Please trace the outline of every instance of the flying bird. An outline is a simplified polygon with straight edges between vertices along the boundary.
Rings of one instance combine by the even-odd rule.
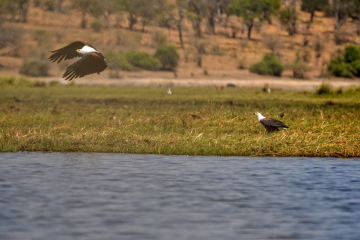
[[[70,59],[77,57],[82,57],[81,59],[72,64],[68,67],[62,77],[70,81],[75,78],[80,78],[90,74],[96,73],[100,74],[100,72],[104,71],[108,66],[104,57],[104,56],[91,45],[87,43],[80,41],[76,41],[64,47],[57,50],[51,51],[53,53],[49,58],[50,61],[59,63],[60,61]]]
[[[258,116],[257,117],[260,123],[264,126],[268,133],[276,131],[278,131],[281,129],[288,129],[289,127],[287,126],[282,122],[278,120],[270,118],[265,117],[260,113],[258,112],[254,114]]]

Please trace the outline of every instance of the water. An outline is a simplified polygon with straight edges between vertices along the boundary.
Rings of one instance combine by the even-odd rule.
[[[17,239],[21,240],[34,239],[48,240],[67,239],[93,240],[91,239],[152,239],[156,240],[243,239],[360,239],[360,160],[301,158],[279,158],[203,157],[114,154],[4,153],[0,155],[0,240]]]

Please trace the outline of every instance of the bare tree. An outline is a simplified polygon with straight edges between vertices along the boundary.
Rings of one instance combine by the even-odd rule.
[[[83,28],[86,28],[87,23],[86,21],[86,17],[87,13],[91,10],[90,9],[91,4],[92,6],[93,0],[71,0],[72,6],[75,9],[81,12],[82,19],[81,21],[81,25],[79,25]]]
[[[335,21],[334,33],[335,35],[339,34],[340,29],[341,27],[346,21],[350,15],[354,8],[354,0],[332,0],[332,5],[334,13]]]
[[[291,36],[297,33],[297,26],[298,14],[296,8],[297,3],[298,5],[299,0],[282,0],[282,3],[284,7],[280,12],[280,20],[282,23],[286,28],[286,29]]]
[[[187,6],[187,16],[190,21],[191,21],[193,28],[197,37],[201,37],[201,26],[202,20],[206,13],[207,0],[186,0]]]
[[[96,17],[98,17],[101,15],[104,19],[106,28],[109,29],[110,27],[110,16],[114,14],[115,13],[120,11],[120,5],[112,0],[95,0],[93,6],[92,4],[90,12]]]
[[[129,29],[132,30],[134,25],[137,23],[137,12],[136,5],[138,4],[138,0],[116,0],[117,3],[121,6],[123,10],[129,14],[128,21],[129,19]]]

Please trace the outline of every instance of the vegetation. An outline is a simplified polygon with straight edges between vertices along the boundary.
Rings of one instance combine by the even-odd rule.
[[[350,78],[355,76],[358,77],[360,76],[360,47],[359,47],[355,45],[351,44],[347,46],[346,45],[344,53],[335,57],[333,57],[330,61],[328,65],[328,70],[332,75],[344,77],[348,77]]]
[[[358,121],[360,98],[360,89],[352,89],[339,94],[331,92],[323,95],[276,91],[266,95],[259,89],[226,88],[219,92],[211,88],[177,88],[171,96],[166,95],[166,88],[142,87],[117,87],[44,84],[35,84],[28,80],[3,77],[0,80],[0,152],[32,151],[87,152],[110,152],[197,155],[285,156],[348,157],[360,157],[359,143],[360,129]],[[291,128],[268,135],[254,115],[255,111],[277,118],[280,113],[285,112],[285,116],[281,119]],[[332,103],[328,104],[328,99],[332,99]]]
[[[163,69],[176,69],[178,73],[188,71],[187,77],[191,71],[197,71],[201,68],[211,69],[211,72],[235,70],[239,62],[239,68],[243,69],[253,64],[255,59],[270,51],[274,53],[284,62],[293,63],[295,53],[301,51],[306,52],[315,60],[303,59],[314,71],[309,72],[310,77],[323,76],[330,57],[335,55],[337,48],[333,45],[360,42],[360,1],[356,0],[204,0],[38,0],[1,0],[0,8],[0,68],[17,73],[23,60],[33,58],[47,59],[50,49],[57,49],[76,39],[90,42],[102,52],[112,51],[116,52],[143,51],[118,58],[116,71],[124,69],[143,69],[158,70],[161,64]],[[153,57],[154,48],[167,43],[172,43],[180,55],[178,63],[182,60],[187,63],[164,67],[164,62],[160,63]],[[355,60],[350,63],[340,57],[334,57],[330,64],[329,71],[335,76],[358,77],[358,64]],[[301,69],[294,74],[301,77],[305,65],[294,61],[294,67]],[[51,64],[51,71],[66,69],[66,62],[59,65]],[[243,65],[237,56],[247,56],[247,63]],[[283,35],[284,31],[288,31],[289,36]],[[108,30],[100,33],[104,27]],[[198,70],[189,70],[196,66]]]
[[[276,56],[275,54],[271,53],[269,54],[265,54],[261,62],[256,63],[250,67],[250,71],[254,73],[256,73],[262,75],[281,76],[282,72],[284,69],[283,65],[282,64]]]
[[[100,32],[103,26],[102,23],[102,21],[98,19],[95,20],[91,22],[91,26],[92,30],[96,32]]]
[[[141,69],[150,70],[154,70],[158,68],[161,63],[160,62],[157,58],[152,57],[149,53],[142,51],[138,51],[132,50],[134,51],[125,52],[124,54],[128,62],[132,65]]]
[[[25,61],[22,65],[19,71],[19,73],[27,76],[37,77],[42,76],[48,76],[49,66],[49,62],[46,60],[28,60],[30,61]]]
[[[159,46],[158,46],[154,55],[155,58],[159,59],[162,65],[162,68],[166,70],[171,70],[175,69],[178,64],[179,58],[180,58],[179,54],[176,49],[175,46],[167,44],[163,44]]]
[[[111,70],[115,70],[134,71],[141,69],[150,70],[155,70],[159,67],[161,63],[158,59],[143,51],[138,51],[132,50],[134,51],[130,51],[122,53],[117,53],[113,51],[109,51],[105,53],[105,56],[108,62],[110,71]]]

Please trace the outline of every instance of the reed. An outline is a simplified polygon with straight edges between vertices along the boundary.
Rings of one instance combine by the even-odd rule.
[[[0,81],[0,152],[34,151],[57,152],[111,152],[153,154],[207,155],[276,156],[341,157],[360,157],[360,89],[353,89],[339,93],[335,92],[320,95],[313,93],[274,90],[269,94],[257,89],[226,88],[222,91],[207,87],[172,87],[172,95],[166,95],[167,87],[129,87],[41,84],[2,77]],[[268,134],[257,121],[254,111],[260,111],[263,115],[281,119],[291,128],[289,130]],[[281,112],[285,113],[283,118],[278,117]]]

